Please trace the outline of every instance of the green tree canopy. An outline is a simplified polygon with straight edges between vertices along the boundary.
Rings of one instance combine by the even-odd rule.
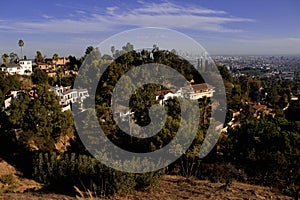
[[[36,84],[47,84],[48,82],[48,77],[47,73],[43,71],[43,70],[39,68],[35,68],[33,74],[31,75],[33,83]]]
[[[23,142],[27,145],[32,144],[41,150],[46,151],[50,151],[54,149],[54,145],[58,140],[60,136],[69,134],[70,135],[74,135],[74,130],[72,118],[72,113],[68,111],[64,112],[61,111],[61,107],[58,102],[58,98],[52,91],[48,91],[48,87],[42,86],[38,86],[35,90],[38,97],[33,99],[28,96],[22,96],[17,100],[13,101],[11,106],[9,115],[8,116],[8,120],[12,128],[21,128],[23,132],[21,136]]]
[[[5,63],[9,62],[8,61],[9,55],[6,53],[4,53],[1,58],[3,59],[1,60]]]
[[[38,62],[44,62],[45,61],[45,57],[42,55],[41,51],[37,51],[36,53],[35,60],[36,64]]]

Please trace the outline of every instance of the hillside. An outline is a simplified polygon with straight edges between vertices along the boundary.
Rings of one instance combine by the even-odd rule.
[[[144,192],[140,191],[136,191],[132,194],[111,196],[99,198],[97,199],[116,200],[147,200],[174,199],[178,200],[185,199],[250,199],[278,199],[282,200],[293,199],[293,198],[281,195],[271,190],[270,188],[236,182],[233,182],[231,186],[226,189],[223,183],[212,183],[208,181],[189,179],[183,177],[166,175],[162,179],[159,187],[151,191]],[[0,199],[6,200],[7,199],[14,200],[21,199],[40,200],[44,199],[63,200],[84,199],[79,197],[74,197],[56,194],[44,194],[37,192],[26,192],[42,188],[42,185],[35,182],[35,181],[23,178],[19,172],[12,166],[3,160],[0,163]],[[78,196],[82,196],[79,193]]]

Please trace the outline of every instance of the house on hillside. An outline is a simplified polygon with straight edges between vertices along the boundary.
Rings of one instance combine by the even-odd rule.
[[[199,84],[191,85],[192,89],[192,91],[188,91],[188,96],[189,94],[190,99],[195,100],[200,99],[206,97],[213,97],[213,93],[215,92],[213,87],[205,83],[203,83]]]
[[[46,72],[53,69],[53,67],[51,63],[44,63],[38,62],[37,61],[36,66],[42,70],[46,71]]]
[[[275,114],[272,109],[267,107],[267,105],[256,104],[251,108],[253,108],[255,112],[254,112],[253,116],[258,119],[262,117],[263,116],[270,116],[275,117]]]
[[[48,72],[47,73],[48,77],[56,77],[57,75],[57,73],[55,72],[50,72],[52,71]]]
[[[63,69],[63,76],[68,76],[70,75],[70,71],[66,70],[65,65],[69,62],[69,58],[67,57],[60,57],[55,59],[51,58],[45,58],[44,62],[37,62],[35,66],[45,71],[49,77],[53,77],[58,75],[56,73],[58,69]]]
[[[17,63],[6,63],[2,64],[0,69],[8,74],[13,75],[19,74],[20,75],[31,75],[32,71],[32,61],[30,60],[21,60]]]
[[[183,87],[178,90],[179,91],[174,92],[170,90],[166,90],[162,91],[159,92],[159,95],[156,96],[156,100],[162,105],[165,105],[165,102],[167,99],[177,97],[188,98],[192,100],[197,100],[206,97],[213,97],[213,93],[215,92],[213,87],[205,83],[203,83],[199,84],[191,85],[187,87]]]
[[[66,66],[66,65],[69,61],[69,58],[67,57],[60,57],[55,59],[51,58],[45,58],[45,63],[46,63],[52,66],[53,69],[58,69],[58,68]]]
[[[18,64],[23,68],[24,74],[22,75],[31,75],[31,74],[33,71],[32,66],[32,62],[31,60],[23,59],[18,61],[20,62]]]
[[[6,110],[11,106],[12,102],[13,101],[18,99],[22,96],[28,95],[24,92],[26,91],[19,90],[21,91],[10,91],[6,96],[5,94],[5,98],[2,106],[2,111],[5,111]]]
[[[63,107],[63,110],[70,110],[71,108],[71,106],[70,105],[74,103],[78,103],[82,105],[83,100],[89,97],[88,90],[86,89],[70,89],[70,86],[66,87],[60,86],[50,87],[50,91],[53,91],[56,95],[60,97],[60,103]]]
[[[21,72],[21,66],[15,63],[5,63],[1,65],[1,71],[7,72],[6,73],[11,75],[20,74]]]
[[[52,59],[52,63],[56,65],[57,66],[64,66],[70,61],[68,57],[60,57],[56,59]]]
[[[156,97],[156,101],[160,103],[159,104],[164,106],[165,105],[165,101],[169,99],[170,98],[178,97],[182,96],[178,93],[176,93],[170,90],[162,90],[158,92]]]

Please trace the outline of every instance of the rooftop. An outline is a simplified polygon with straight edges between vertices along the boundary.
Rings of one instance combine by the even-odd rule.
[[[13,63],[4,63],[0,66],[3,67],[10,68],[21,67],[19,64]]]

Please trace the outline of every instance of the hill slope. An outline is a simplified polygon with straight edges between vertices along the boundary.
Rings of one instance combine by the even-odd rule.
[[[287,200],[294,199],[274,192],[270,188],[236,182],[233,182],[231,186],[227,188],[225,188],[223,183],[212,183],[208,181],[189,179],[183,177],[166,175],[163,178],[159,187],[150,191],[143,192],[141,191],[136,191],[132,194],[122,195],[117,195],[99,198],[93,198],[95,199],[118,200],[167,200],[199,199],[250,199],[274,199]],[[26,192],[27,189],[36,190],[34,189],[39,189],[43,186],[30,179],[22,178],[20,173],[12,166],[2,160],[0,163],[0,199],[21,200],[25,199],[36,200],[48,199],[57,200],[65,200],[82,199],[84,198],[79,198],[56,194],[41,194],[37,192]]]

